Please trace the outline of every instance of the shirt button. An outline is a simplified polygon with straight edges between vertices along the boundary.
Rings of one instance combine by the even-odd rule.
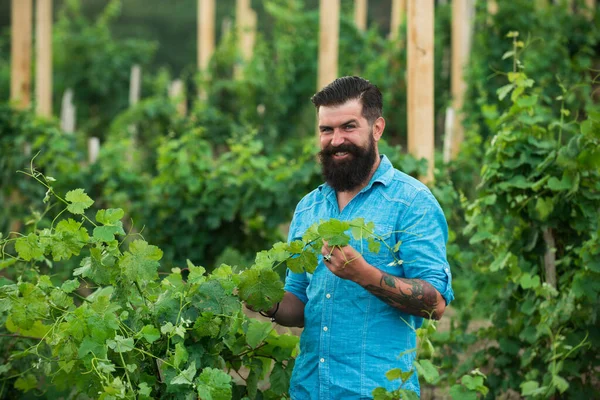
[[[331,298],[331,294],[327,293],[329,294],[326,294],[326,298],[328,299]]]
[[[323,326],[323,331],[327,332],[328,331],[328,327],[326,325],[324,328]]]
[[[324,357],[323,359],[322,357],[320,360],[321,363],[324,363],[325,361]]]

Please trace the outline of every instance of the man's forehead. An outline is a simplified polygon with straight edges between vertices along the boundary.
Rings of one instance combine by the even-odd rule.
[[[318,114],[319,123],[343,123],[354,119],[358,121],[365,118],[362,115],[362,105],[358,99],[353,99],[339,105],[324,106],[320,106]]]

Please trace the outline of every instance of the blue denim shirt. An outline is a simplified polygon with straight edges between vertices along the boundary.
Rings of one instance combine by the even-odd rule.
[[[416,339],[415,329],[421,326],[423,318],[406,314],[388,305],[356,283],[339,278],[329,271],[321,259],[313,274],[287,272],[285,290],[292,293],[305,303],[305,326],[300,341],[300,353],[296,361],[291,380],[290,393],[293,400],[324,399],[369,399],[374,388],[381,386],[391,390],[399,388],[399,381],[390,382],[384,375],[391,368],[401,368],[404,372],[412,369],[415,355]],[[380,165],[368,185],[357,194],[340,213],[335,192],[328,184],[323,184],[303,198],[297,206],[290,228],[289,240],[299,239],[314,222],[331,219],[350,220],[361,217],[367,222],[375,222],[375,232],[382,236],[391,247],[403,240],[396,257],[404,261],[402,265],[387,266],[394,258],[383,244],[379,253],[368,252],[366,241],[362,247],[364,257],[368,263],[388,273],[399,277],[425,280],[435,287],[449,304],[454,297],[451,285],[451,275],[446,256],[447,224],[441,208],[427,187],[417,180],[393,168],[388,158],[382,155]],[[403,388],[420,393],[416,372]],[[350,245],[360,251],[362,244],[352,238]]]

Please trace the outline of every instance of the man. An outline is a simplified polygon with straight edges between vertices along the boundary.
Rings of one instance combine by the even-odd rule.
[[[354,240],[342,248],[323,245],[321,258],[314,274],[287,272],[284,299],[265,314],[283,326],[305,326],[300,341],[300,352],[294,368],[290,389],[291,399],[356,399],[371,398],[373,389],[382,385],[390,390],[398,388],[399,382],[389,382],[384,373],[393,368],[412,370],[416,344],[415,329],[420,326],[424,317],[439,319],[453,296],[450,271],[446,258],[447,225],[440,206],[425,185],[394,168],[386,156],[380,156],[377,144],[385,129],[385,121],[382,116],[382,95],[377,87],[358,77],[343,77],[336,80],[313,96],[312,101],[317,109],[321,151],[319,155],[326,182],[303,198],[297,206],[290,228],[289,241],[297,239],[315,222],[331,219],[350,220],[361,217],[367,222],[374,222],[376,234],[383,236],[391,247],[402,240],[397,256],[404,262],[400,265],[389,265],[394,258],[384,245],[379,253],[357,253],[360,243]],[[419,393],[419,383],[415,373],[403,387]]]

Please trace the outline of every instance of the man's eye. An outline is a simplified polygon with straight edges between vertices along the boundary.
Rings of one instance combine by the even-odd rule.
[[[355,125],[346,125],[345,128],[347,130],[354,129],[355,127]]]

